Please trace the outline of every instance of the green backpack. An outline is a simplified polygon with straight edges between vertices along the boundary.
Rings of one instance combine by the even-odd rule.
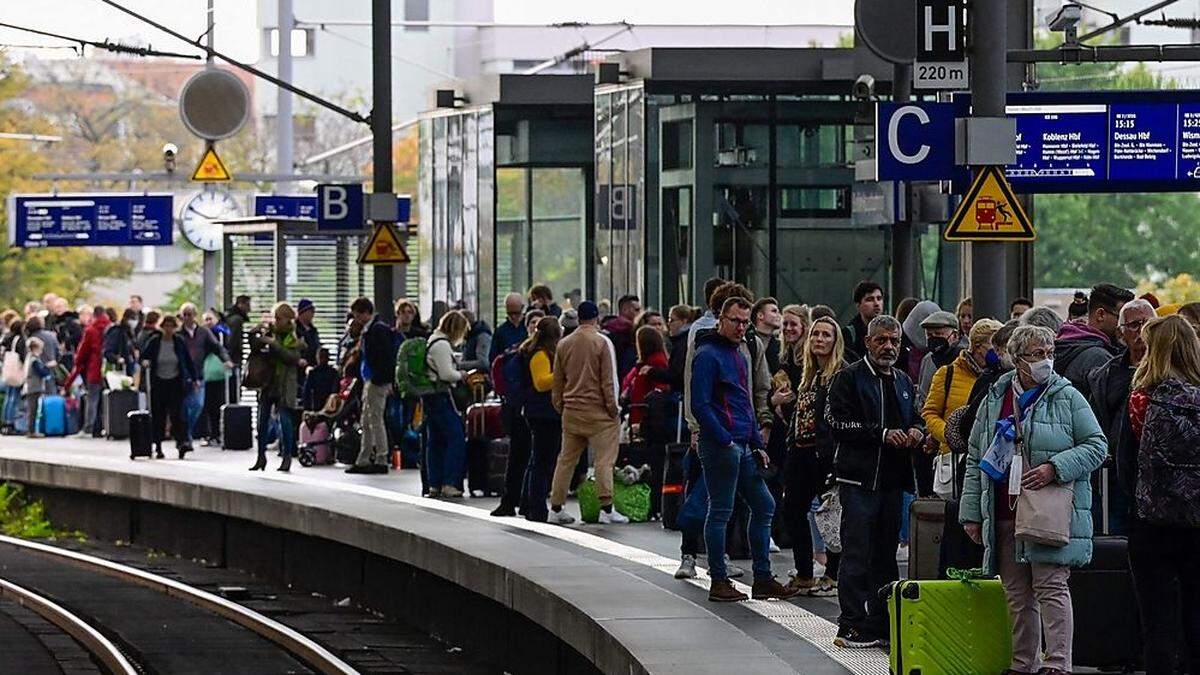
[[[428,361],[428,351],[431,344],[444,340],[440,338],[428,343],[425,338],[416,337],[403,340],[398,351],[395,380],[396,392],[403,397],[414,397],[434,393],[439,390],[440,383]]]

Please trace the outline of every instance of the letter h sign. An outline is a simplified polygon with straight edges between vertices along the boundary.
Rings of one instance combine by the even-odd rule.
[[[917,62],[953,62],[962,61],[965,57],[965,39],[964,4],[963,0],[917,0]]]

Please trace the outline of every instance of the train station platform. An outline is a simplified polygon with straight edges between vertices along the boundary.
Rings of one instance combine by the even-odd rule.
[[[248,472],[254,453],[199,448],[185,460],[129,460],[126,443],[74,437],[46,439],[0,438],[0,479],[58,490],[88,493],[215,515],[329,541],[407,564],[496,603],[544,628],[604,673],[772,674],[779,673],[886,675],[887,655],[878,650],[853,651],[834,648],[837,598],[805,598],[720,605],[707,602],[707,576],[680,582],[671,576],[678,564],[679,533],[664,530],[659,524],[556,526],[488,515],[497,500],[485,498],[436,500],[420,497],[420,479],[415,471],[394,471],[387,475],[347,475],[338,467],[304,467],[294,464],[290,474],[275,472],[275,459],[266,472]],[[774,555],[776,576],[783,577],[792,565],[789,551]]]

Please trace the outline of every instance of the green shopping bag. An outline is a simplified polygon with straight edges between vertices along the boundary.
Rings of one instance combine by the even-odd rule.
[[[615,509],[633,522],[645,522],[649,519],[651,490],[650,486],[643,482],[626,485],[616,480],[613,487],[613,504]],[[589,478],[578,487],[577,493],[582,521],[588,523],[595,523],[599,521],[600,504],[597,487],[593,478]]]

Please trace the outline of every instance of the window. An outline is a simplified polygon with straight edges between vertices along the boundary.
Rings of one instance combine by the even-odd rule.
[[[430,21],[430,5],[429,0],[405,0],[404,5],[404,21]],[[405,26],[405,30],[409,32],[429,32],[429,26]]]
[[[314,40],[314,29],[297,28],[292,30],[291,53],[292,57],[308,57],[313,54]],[[267,29],[270,56],[279,57],[279,32],[277,28]]]
[[[693,141],[692,120],[686,120],[677,122],[667,122],[662,125],[661,143],[662,147],[662,170],[691,168],[693,166],[692,147]]]
[[[850,190],[846,187],[812,187],[781,187],[779,191],[780,197],[780,215],[786,218],[844,218],[850,216]]]

